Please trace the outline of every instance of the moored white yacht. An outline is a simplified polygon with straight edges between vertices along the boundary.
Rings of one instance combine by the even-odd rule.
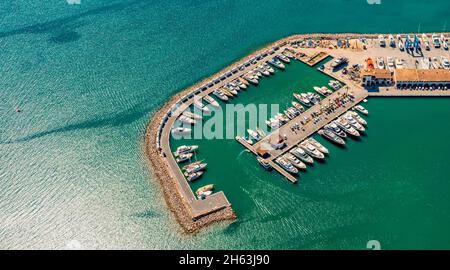
[[[203,97],[204,100],[212,106],[216,108],[219,108],[220,106],[218,102],[212,97],[208,95],[207,95]]]
[[[179,163],[181,163],[189,160],[193,155],[193,153],[187,153],[185,154],[181,154],[176,158],[176,162]]]
[[[274,57],[275,58],[273,58],[267,62],[269,62],[269,63],[280,69],[285,69],[285,67],[283,63],[281,63],[278,59]]]
[[[283,157],[279,157],[276,159],[276,163],[277,163],[284,169],[288,172],[292,174],[296,174],[298,173],[298,169],[293,166],[290,162]]]
[[[365,115],[368,115],[369,114],[368,110],[361,105],[356,105],[354,108],[358,111]]]
[[[306,153],[303,149],[299,147],[296,147],[289,152],[294,155],[294,156],[298,158],[302,161],[309,164],[313,164],[314,162],[313,158]]]
[[[192,145],[188,146],[186,145],[182,145],[178,147],[174,153],[175,157],[176,156],[183,154],[195,152],[198,148],[198,146],[196,145]]]
[[[286,63],[290,63],[290,59],[286,56],[284,54],[281,54],[277,55],[277,57],[278,58],[282,61]]]
[[[333,122],[348,134],[353,136],[358,137],[360,136],[360,133],[353,127],[343,118],[339,118]]]
[[[324,129],[332,132],[338,136],[342,138],[346,138],[347,136],[347,134],[341,129],[335,124],[337,123],[332,122],[331,123],[324,126]]]
[[[194,119],[182,114],[182,115],[179,116],[178,119],[180,121],[183,123],[191,125],[194,125],[198,122],[195,120]]]
[[[299,93],[295,93],[293,94],[296,99],[302,104],[307,107],[311,107],[313,105],[311,101],[309,99],[307,95],[308,94],[303,93],[297,94]]]
[[[201,120],[203,117],[200,115],[193,113],[189,111],[185,111],[181,114],[183,115],[190,118],[197,120]]]
[[[300,104],[294,101],[292,101],[292,105],[299,111],[302,113],[305,111],[304,107]]]
[[[220,90],[214,90],[212,93],[221,100],[223,101],[227,101],[228,100],[228,96]]]
[[[251,129],[247,129],[247,131],[250,137],[256,140],[257,141],[261,140],[261,136],[258,134],[259,133]]]
[[[292,154],[291,153],[287,153],[282,156],[289,161],[292,165],[299,169],[306,169],[306,165]]]
[[[364,132],[365,130],[364,126],[362,125],[354,119],[351,115],[347,114],[346,114],[342,116],[348,123],[349,124],[353,127],[358,131],[360,132]]]
[[[191,129],[190,128],[178,127],[177,128],[173,128],[171,129],[171,133],[174,135],[183,135],[191,132]]]
[[[353,117],[356,121],[365,126],[367,125],[367,121],[365,120],[355,112],[353,111],[349,111],[345,114],[347,114]]]
[[[206,113],[209,113],[210,112],[209,108],[204,105],[201,101],[202,100],[195,100],[193,104],[196,108],[201,110]]]
[[[335,133],[328,129],[322,129],[318,131],[318,134],[324,137],[337,144],[341,145],[345,145],[345,141],[340,137],[335,134]]]
[[[323,159],[325,158],[324,154],[317,149],[310,143],[308,141],[304,141],[299,144],[299,147],[303,149],[306,153],[314,158],[319,159]]]
[[[313,138],[311,137],[307,139],[308,142],[313,145],[316,149],[325,154],[329,154],[329,150],[321,144],[316,140]]]

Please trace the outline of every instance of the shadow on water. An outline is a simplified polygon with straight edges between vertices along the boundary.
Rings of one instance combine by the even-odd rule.
[[[53,36],[48,40],[54,43],[61,43],[59,44],[65,43],[72,42],[77,40],[81,38],[81,35],[74,31],[70,30],[65,32],[57,34],[56,36]]]
[[[0,38],[24,34],[41,34],[48,33],[52,34],[56,32],[56,40],[58,40],[58,33],[64,33],[64,28],[69,24],[85,17],[102,14],[114,11],[119,11],[132,6],[139,4],[149,4],[149,1],[141,0],[128,1],[130,2],[112,4],[96,8],[74,15],[55,19],[47,22],[35,24],[4,32],[0,32]],[[62,38],[60,34],[59,40],[63,40],[65,43],[68,40],[72,41],[77,36],[72,34],[72,36],[68,35],[66,38]]]
[[[145,210],[145,211],[133,214],[132,216],[138,218],[146,219],[158,217],[160,216],[160,214],[154,211],[150,210]]]
[[[63,127],[43,131],[26,136],[18,139],[5,141],[1,141],[0,144],[9,144],[25,142],[29,141],[49,135],[54,134],[74,131],[77,130],[89,129],[107,127],[116,127],[125,125],[133,122],[148,114],[150,111],[150,107],[144,107],[143,104],[145,103],[140,103],[128,109],[108,117],[106,117],[99,119],[93,119],[73,124],[67,125]]]

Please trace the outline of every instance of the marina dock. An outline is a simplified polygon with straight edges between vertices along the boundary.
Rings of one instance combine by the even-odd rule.
[[[225,86],[236,79],[241,78],[259,66],[267,63],[275,57],[284,54],[300,61],[313,68],[329,56],[336,58],[343,57],[348,59],[348,72],[344,73],[340,69],[334,70],[331,66],[331,61],[325,64],[319,71],[346,85],[302,113],[252,145],[243,138],[236,138],[237,141],[256,156],[263,154],[266,162],[275,170],[291,182],[296,184],[298,176],[288,172],[279,165],[275,160],[289,151],[309,137],[368,97],[377,96],[450,96],[450,90],[420,90],[398,89],[394,86],[390,87],[381,87],[375,92],[365,90],[361,84],[361,76],[353,70],[354,66],[363,67],[368,58],[385,57],[389,55],[399,59],[406,58],[405,65],[413,68],[415,58],[397,49],[391,48],[380,48],[376,44],[378,34],[362,35],[356,34],[334,35],[318,34],[316,35],[295,35],[272,44],[237,62],[218,73],[179,94],[165,109],[165,113],[155,133],[156,148],[168,168],[169,173],[176,183],[176,188],[192,219],[195,220],[225,208],[232,208],[230,203],[223,192],[217,192],[201,200],[196,197],[177,163],[170,147],[171,130],[180,115],[192,105],[196,99],[200,99]],[[429,57],[437,57],[441,55],[449,55],[447,51],[433,50],[427,53]],[[348,42],[348,46],[342,47],[333,43],[345,38]],[[276,140],[283,142],[283,147],[269,147]],[[362,39],[366,39],[364,46],[360,45]],[[347,100],[344,104],[340,104],[343,99]],[[331,104],[334,109],[328,111]],[[350,39],[357,42],[352,43]]]
[[[230,203],[223,192],[217,192],[209,196],[202,200],[198,200],[192,191],[190,186],[178,165],[172,153],[170,146],[171,129],[180,115],[194,103],[194,98],[199,99],[210,94],[215,90],[219,89],[234,80],[241,77],[257,66],[265,63],[281,53],[285,49],[282,45],[281,47],[275,47],[261,56],[256,60],[241,63],[246,68],[238,69],[234,68],[234,72],[228,72],[228,76],[224,74],[216,79],[213,79],[216,83],[198,90],[193,93],[189,94],[173,105],[171,110],[167,114],[161,125],[157,139],[157,145],[159,145],[161,155],[164,157],[171,173],[176,182],[178,191],[187,207],[192,218],[195,220],[203,216],[210,214],[227,207],[231,207]],[[245,140],[239,141],[248,149],[248,144]]]
[[[348,89],[344,87],[324,99],[320,103],[313,106],[300,115],[290,121],[256,143],[252,145],[250,145],[243,140],[241,143],[243,145],[254,154],[258,153],[258,149],[265,149],[266,153],[271,156],[265,160],[277,171],[290,181],[294,183],[298,180],[297,179],[274,162],[275,159],[281,156],[325,126],[327,124],[346,112],[365,99],[368,95],[367,91],[361,88],[355,87]],[[347,103],[336,109],[333,113],[326,115],[323,113],[318,117],[312,117],[314,113],[321,112],[321,106],[329,103],[333,100],[349,93],[353,94],[353,99]],[[287,137],[283,142],[287,145],[281,149],[271,149],[263,146],[266,145],[270,145],[270,141],[277,141],[281,137]],[[292,130],[293,125],[307,119],[313,119],[317,119],[316,122],[311,120],[303,125],[301,130],[297,131]]]

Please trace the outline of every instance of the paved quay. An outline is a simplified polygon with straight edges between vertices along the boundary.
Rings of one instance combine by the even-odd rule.
[[[171,129],[179,116],[194,103],[194,94],[191,94],[191,98],[186,98],[182,103],[172,109],[161,131],[160,142],[161,153],[165,160],[173,177],[176,181],[177,189],[189,211],[193,219],[197,219],[201,217],[230,206],[232,206],[222,191],[213,194],[202,200],[198,200],[192,191],[189,184],[178,165],[171,151],[170,144]],[[259,65],[265,63],[284,51],[286,45],[284,46],[279,46],[276,51],[272,50],[258,60],[251,61],[245,69],[238,70],[234,73],[230,72],[231,75],[221,80],[220,77],[215,80],[215,84],[203,91],[195,94],[195,99],[199,99],[210,94],[215,90],[219,89],[230,82],[241,77]]]

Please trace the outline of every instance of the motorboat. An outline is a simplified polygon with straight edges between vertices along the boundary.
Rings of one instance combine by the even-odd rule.
[[[189,166],[185,169],[186,173],[190,174],[193,173],[200,171],[205,170],[207,166],[207,163],[199,163],[191,166]]]
[[[347,114],[344,114],[342,117],[353,127],[358,131],[360,132],[364,132],[365,130],[364,126],[362,125],[354,119],[351,115]]]
[[[308,96],[304,93],[299,93],[301,94],[295,93],[293,94],[296,99],[302,104],[307,107],[311,107],[313,105],[311,101],[309,100]]]
[[[307,92],[306,94],[308,99],[314,104],[315,104],[319,103],[321,99],[319,95],[311,92]]]
[[[201,101],[202,100],[195,100],[193,104],[194,106],[195,107],[200,110],[207,113],[210,112],[209,108],[204,105]]]
[[[182,163],[186,161],[190,160],[193,155],[193,153],[188,153],[184,154],[180,154],[176,159],[177,164],[178,163]]]
[[[342,57],[340,57],[336,59],[332,62],[331,67],[334,69],[336,69],[345,64],[348,63],[348,58]]]
[[[278,56],[277,54],[277,58],[286,63],[290,63],[290,59],[288,57],[283,54],[279,54]]]
[[[261,138],[265,137],[266,135],[266,134],[261,128],[257,128],[256,131]]]
[[[236,88],[230,85],[226,85],[225,87],[224,85],[224,89],[225,89],[231,93],[236,96],[237,94],[238,96],[238,92]]]
[[[185,174],[187,181],[191,182],[192,181],[196,180],[202,176],[203,175],[203,171],[198,171],[200,172],[197,172],[189,174]]]
[[[276,163],[277,163],[284,169],[288,172],[292,174],[296,174],[298,173],[298,169],[293,166],[290,162],[283,157],[279,157],[276,159]]]
[[[404,45],[402,41],[401,40],[398,44],[398,45],[400,51],[404,51],[405,49]]]
[[[316,140],[313,138],[311,137],[306,140],[318,150],[324,154],[329,154],[329,150],[321,144]]]
[[[275,58],[273,58],[267,62],[269,63],[280,69],[285,69],[285,68],[284,64],[280,62],[277,58],[273,57]]]
[[[220,106],[218,102],[212,97],[208,95],[207,95],[203,97],[204,100],[212,106],[216,108],[220,108]]]
[[[331,141],[332,142],[333,142],[340,145],[345,145],[345,141],[340,137],[335,134],[335,133],[328,129],[323,129],[318,131],[318,134]]]
[[[223,88],[218,89],[229,98],[231,98],[235,96],[235,95],[228,90],[229,89]]]
[[[369,114],[368,110],[361,105],[356,105],[354,108],[358,111],[365,115],[368,115]]]
[[[241,89],[237,84],[233,82],[229,82],[227,85],[228,87],[233,89],[239,92]]]
[[[291,153],[287,153],[282,156],[287,160],[294,166],[299,169],[306,169],[306,165],[292,154]]]
[[[234,82],[239,88],[244,90],[247,89],[247,85],[242,81],[240,79],[236,79]]]
[[[266,63],[263,64],[263,65],[266,70],[267,70],[272,74],[276,73],[275,72],[275,71],[271,66]]]
[[[258,70],[265,76],[270,76],[270,72],[266,69],[265,69],[263,65],[259,65],[261,66],[258,66]]]
[[[296,147],[289,152],[299,159],[304,162],[309,164],[313,164],[314,162],[313,158],[306,153],[303,149],[299,147]]]
[[[362,118],[359,114],[353,111],[348,111],[346,114],[350,115],[352,117],[359,123],[362,125],[366,126],[367,125],[367,121]]]
[[[342,86],[340,82],[335,80],[330,80],[330,82],[328,84],[332,89],[336,91],[337,90],[339,90]]]
[[[385,69],[386,67],[384,62],[384,58],[382,57],[378,57],[376,60],[377,65],[378,69]]]
[[[181,114],[192,119],[198,120],[202,120],[203,117],[200,115],[193,113],[189,111],[185,111]]]
[[[306,110],[304,108],[300,103],[293,101],[292,101],[292,105],[299,111],[302,113]]]
[[[255,76],[253,77],[260,78],[264,75],[257,69],[259,68],[255,68],[254,70],[253,68],[252,74]]]
[[[214,188],[214,185],[213,184],[209,184],[199,188],[200,189],[197,189],[195,193],[196,193],[197,196],[201,198],[202,197],[205,195],[207,196],[211,194],[208,194],[210,191],[211,193]]]
[[[191,129],[190,128],[180,127],[176,127],[178,128],[174,128],[171,130],[171,134],[174,135],[181,135],[186,134],[191,132]]]
[[[324,129],[328,130],[332,132],[336,135],[342,138],[346,138],[347,136],[346,132],[345,132],[336,125],[337,124],[333,122],[324,126]]]
[[[360,133],[353,127],[343,118],[339,118],[333,122],[348,134],[353,136],[358,137],[360,136]]]
[[[228,100],[228,96],[220,90],[214,90],[212,93],[221,100],[223,101],[227,101]]]
[[[328,88],[324,87],[320,87],[314,86],[313,89],[318,93],[324,96],[327,96],[331,94],[332,93]]]
[[[247,131],[250,137],[256,140],[257,141],[261,140],[261,136],[255,131],[251,129],[247,129]]]
[[[186,145],[182,145],[178,147],[174,153],[175,156],[178,156],[182,154],[191,153],[195,152],[198,148],[198,145],[192,145],[188,146]]]
[[[178,119],[180,121],[183,123],[191,125],[195,125],[197,122],[197,121],[193,119],[182,114],[182,115],[179,116]]]
[[[306,153],[314,158],[319,159],[324,159],[324,154],[317,149],[310,143],[308,141],[304,141],[299,144],[299,147],[303,149]]]
[[[255,85],[258,85],[259,82],[258,79],[257,79],[251,74],[249,73],[243,76],[243,78],[249,82]]]
[[[265,169],[269,171],[272,170],[272,166],[264,159],[261,157],[257,157],[257,160],[260,165]]]

